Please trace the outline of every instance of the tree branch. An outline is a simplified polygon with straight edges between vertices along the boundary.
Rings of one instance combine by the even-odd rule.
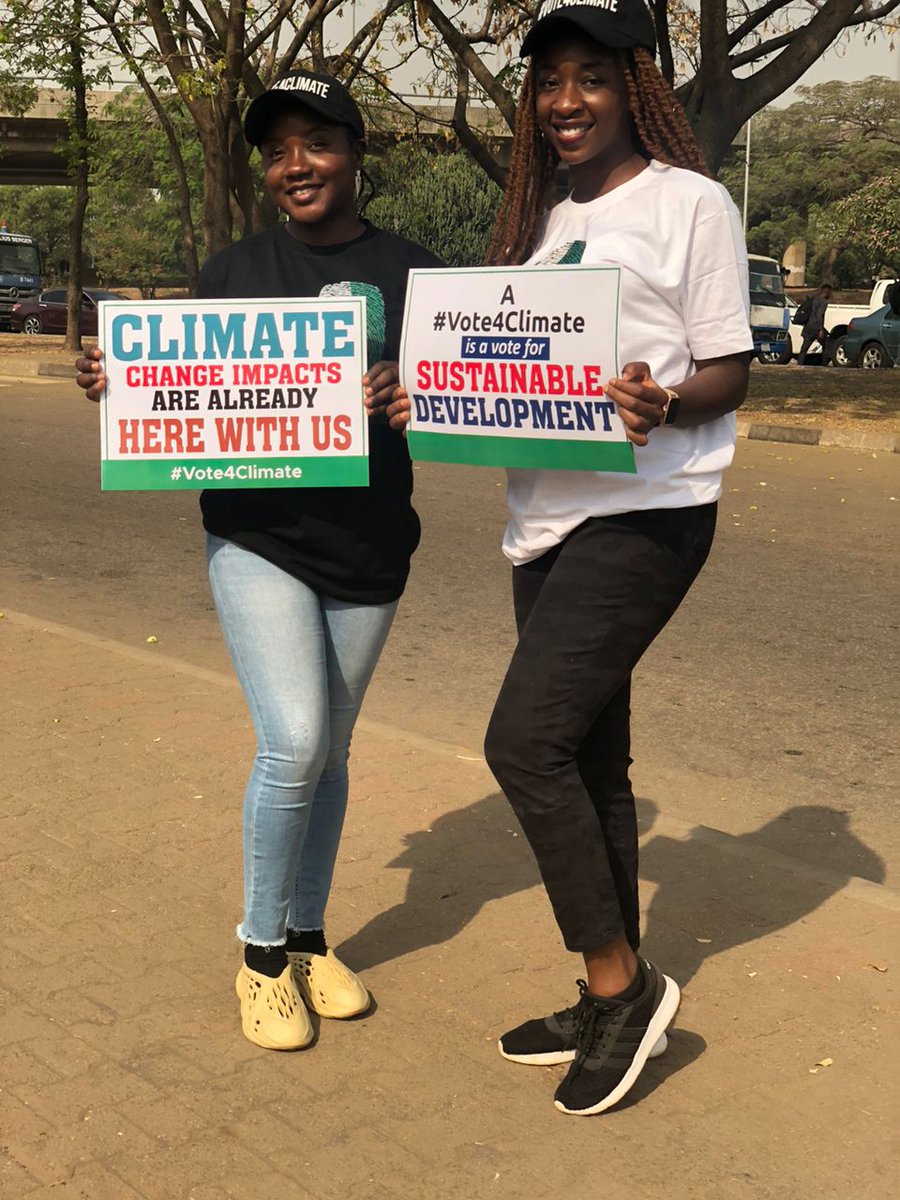
[[[758,61],[791,44],[812,25],[834,0],[828,0],[818,14],[807,24],[760,42],[756,45],[738,54],[732,55],[728,59],[730,70]],[[900,0],[888,0],[876,9],[866,9],[864,5],[860,12],[846,17],[838,23],[838,28],[835,37],[839,34],[841,29],[877,21],[889,15],[900,6]],[[858,0],[856,4],[850,5],[851,9],[860,7]],[[732,40],[732,45],[737,44]]]
[[[727,0],[706,0],[701,4],[700,23],[700,38],[701,60],[708,75],[721,85],[725,85],[728,71],[727,51],[728,47],[727,12]]]
[[[658,44],[661,72],[671,87],[674,81],[674,60],[672,52],[668,17],[667,0],[653,0],[653,10]]]
[[[739,45],[744,38],[776,12],[790,4],[793,0],[768,0],[768,2],[749,14],[742,23],[731,32],[728,38],[728,45],[729,49]]]
[[[317,23],[332,11],[334,7],[334,0],[312,0],[309,10],[299,27],[295,27],[295,34],[284,53],[278,58],[273,78],[280,78],[284,72],[292,67],[300,51],[306,43]]]
[[[269,38],[281,25],[286,19],[294,7],[296,0],[280,0],[275,15],[247,44],[244,53],[248,60]]]
[[[785,46],[775,59],[747,78],[737,81],[736,95],[739,99],[737,116],[742,120],[782,94],[785,89],[798,80],[836,38],[854,15],[861,0],[826,0],[811,21],[789,35],[769,40],[769,51]],[[727,62],[732,71],[741,61],[753,61],[743,56],[736,56]],[[895,7],[898,0],[887,0]]]
[[[457,93],[454,109],[453,128],[460,142],[474,160],[497,185],[503,188],[505,180],[505,171],[476,135],[469,125],[467,115],[469,96],[469,72],[462,62],[457,59]]]
[[[463,64],[501,113],[510,129],[514,127],[516,107],[515,101],[503,86],[497,81],[465,38],[446,16],[433,0],[419,0],[456,59]]]

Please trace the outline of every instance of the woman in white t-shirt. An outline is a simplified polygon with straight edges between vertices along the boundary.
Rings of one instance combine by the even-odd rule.
[[[635,448],[636,474],[531,469],[509,471],[510,516],[503,549],[514,565],[513,588],[519,639],[485,738],[487,758],[532,846],[566,946],[584,957],[586,978],[572,1007],[527,1022],[500,1038],[500,1052],[513,1061],[539,1064],[572,1063],[554,1098],[562,1112],[584,1115],[604,1111],[626,1095],[650,1055],[661,1053],[680,997],[676,983],[637,955],[639,936],[637,825],[629,772],[630,675],[646,649],[674,613],[707,557],[713,536],[722,473],[733,457],[736,411],[746,394],[751,349],[746,253],[737,212],[725,190],[711,179],[682,109],[656,67],[654,23],[642,0],[545,0],[521,50],[530,59],[520,102],[508,180],[490,254],[493,264],[582,262],[618,266],[621,271],[618,360],[625,365],[608,387]],[[557,165],[566,164],[572,194],[545,214]],[[408,416],[402,392],[390,410],[397,426]]]

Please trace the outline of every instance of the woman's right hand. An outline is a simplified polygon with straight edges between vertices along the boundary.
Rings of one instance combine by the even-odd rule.
[[[392,399],[386,410],[389,421],[390,428],[399,431],[405,431],[410,419],[411,405],[408,393],[402,387],[398,386],[394,390]]]
[[[96,347],[89,350],[82,356],[76,359],[76,382],[78,386],[85,390],[87,398],[95,402],[99,401],[106,387],[107,380],[102,368],[103,351]]]

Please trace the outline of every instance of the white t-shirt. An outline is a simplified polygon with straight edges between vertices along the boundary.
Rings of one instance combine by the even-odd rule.
[[[549,213],[530,263],[561,261],[618,266],[622,268],[618,352],[619,370],[629,361],[646,361],[657,384],[675,388],[695,373],[695,361],[753,350],[749,321],[749,287],[746,251],[738,212],[724,187],[696,173],[652,161],[643,172],[611,192],[586,203],[564,200]],[[647,447],[635,447],[636,474],[511,468],[508,473],[509,521],[503,543],[504,553],[516,564],[538,557],[588,518],[638,510],[695,506],[719,499],[722,476],[733,457],[736,424],[734,413],[693,428],[660,427],[651,431]]]

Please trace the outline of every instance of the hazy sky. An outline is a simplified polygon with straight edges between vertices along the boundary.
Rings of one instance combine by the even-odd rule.
[[[891,38],[885,33],[879,32],[876,38],[867,41],[862,33],[854,31],[841,40],[840,44],[826,52],[798,83],[775,102],[779,107],[797,100],[796,87],[836,80],[851,82],[872,75],[884,75],[900,81],[900,49],[891,49]],[[338,29],[345,20],[349,25],[354,19],[358,20],[372,4],[372,0],[359,0],[358,6],[350,6],[345,14],[332,19]],[[394,86],[403,91],[412,91],[417,72],[409,67],[393,80]],[[900,35],[896,40],[900,45]]]
[[[884,75],[900,82],[900,48],[891,49],[889,36],[879,33],[878,38],[867,43],[861,34],[857,33],[844,45],[830,50],[807,72],[798,85],[809,86],[833,80],[851,82],[872,75]],[[798,98],[792,88],[775,103],[781,105],[789,103]]]
[[[900,49],[891,49],[889,36],[879,33],[877,39],[867,43],[861,34],[855,33],[847,38],[840,47],[829,50],[799,83],[812,85],[834,79],[853,81],[873,74],[885,75],[900,81]],[[335,45],[342,45],[355,27],[374,7],[375,0],[358,0],[358,4],[348,6],[331,17],[327,28]],[[420,69],[409,68],[395,75],[392,82],[396,89],[406,92],[411,91]],[[781,105],[788,104],[797,98],[795,89],[791,89],[774,103]],[[130,82],[130,77],[126,74],[115,71],[117,83]],[[386,51],[382,57],[386,63],[390,61],[390,52]]]

